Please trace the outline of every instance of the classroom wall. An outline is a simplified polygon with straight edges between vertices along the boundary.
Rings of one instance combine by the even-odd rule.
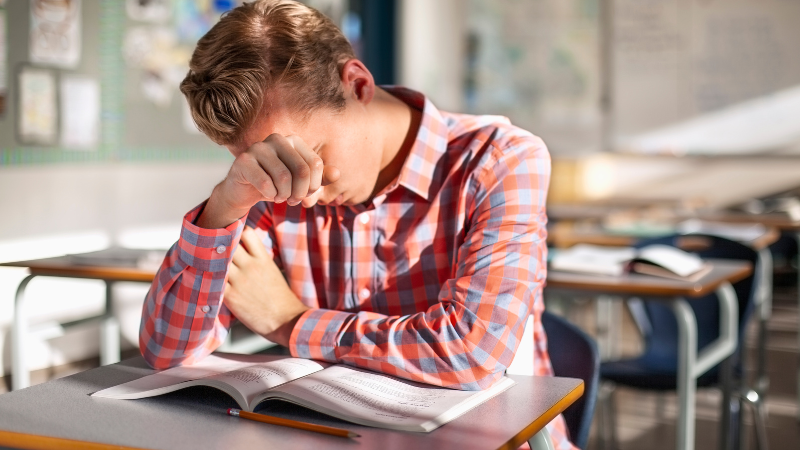
[[[0,119],[0,262],[100,249],[139,234],[142,245],[165,249],[176,240],[182,215],[206,198],[213,186],[223,178],[232,159],[226,151],[184,125],[183,102],[176,84],[170,105],[158,106],[141,96],[140,81],[144,71],[127,66],[121,53],[126,29],[152,25],[127,18],[124,1],[81,0],[81,58],[77,67],[66,69],[48,67],[59,76],[76,75],[92,78],[102,85],[101,140],[96,148],[73,150],[54,145],[33,147],[20,142],[17,135],[17,69],[29,63],[30,0],[12,0],[4,2],[6,23],[8,105]],[[32,370],[97,356],[97,327],[87,326],[61,337],[47,322],[81,318],[100,310],[104,300],[103,283],[94,281],[37,278],[28,287],[34,333],[29,353]],[[0,267],[0,374],[10,372],[9,337],[15,290],[25,271]],[[148,286],[122,283],[116,287],[124,343],[129,346],[136,343],[141,305]]]
[[[464,70],[465,58],[466,12],[463,0],[400,0],[398,4],[399,33],[397,62],[398,70],[398,84],[417,90],[427,95],[438,108],[448,111],[464,111]]]

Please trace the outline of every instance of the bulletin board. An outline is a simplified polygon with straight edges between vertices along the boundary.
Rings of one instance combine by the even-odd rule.
[[[117,0],[74,0],[66,3],[77,4],[79,28],[79,53],[77,61],[65,51],[37,54],[31,48],[42,41],[39,28],[53,32],[36,20],[62,20],[57,11],[44,11],[41,19],[33,11],[38,0],[13,0],[0,3],[0,101],[0,166],[115,161],[188,160],[224,160],[232,158],[225,149],[216,145],[196,130],[188,117],[188,108],[177,86],[185,74],[187,61],[195,42],[219,16],[218,12],[198,11],[199,6],[213,3],[184,0],[137,2]],[[41,123],[21,115],[22,102],[30,95],[30,81],[46,81],[50,75],[58,88],[54,105],[57,112],[58,136],[54,139],[33,139],[20,133],[20,127],[26,120],[34,124]],[[95,139],[86,141],[94,129],[85,126],[81,129],[80,115],[96,117]],[[170,7],[166,17],[158,15],[157,9],[130,9],[144,3]],[[62,104],[76,101],[82,107],[69,114],[59,110]],[[93,97],[97,91],[97,112],[85,106]],[[159,61],[142,61],[141,53],[158,56]],[[76,129],[72,136],[61,134],[66,129]],[[151,39],[147,42],[137,41],[137,34]],[[216,1],[217,7],[232,3]],[[47,121],[40,128],[47,130]]]

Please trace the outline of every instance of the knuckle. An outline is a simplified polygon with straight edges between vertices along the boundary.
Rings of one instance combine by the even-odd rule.
[[[277,133],[272,133],[264,139],[263,143],[272,143],[281,140],[282,136]]]
[[[290,172],[286,169],[280,169],[275,175],[275,179],[279,185],[288,183],[291,181],[292,177]]]
[[[260,182],[258,186],[259,190],[263,193],[267,193],[273,190],[273,185],[270,181],[264,180],[264,181]]]
[[[251,153],[251,149],[247,151],[242,153],[238,155],[235,159],[235,163],[244,164],[246,165],[255,160],[255,156]]]
[[[297,167],[296,171],[295,171],[298,178],[303,178],[301,179],[309,178],[311,175],[311,170],[307,165],[303,164],[302,164]]]
[[[317,171],[321,171],[324,167],[324,164],[321,158],[317,157],[313,158],[313,159],[311,164],[313,169]]]
[[[250,156],[254,158],[256,154],[262,153],[270,148],[271,147],[263,142],[257,142],[248,148],[248,150],[243,154],[250,154]]]

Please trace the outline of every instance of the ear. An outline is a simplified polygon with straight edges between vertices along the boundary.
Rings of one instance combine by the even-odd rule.
[[[357,59],[350,59],[343,65],[341,73],[341,80],[343,85],[345,98],[354,100],[365,105],[370,103],[375,93],[375,83],[371,74],[364,64]]]

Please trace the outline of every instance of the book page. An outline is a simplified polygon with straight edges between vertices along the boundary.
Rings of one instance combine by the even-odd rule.
[[[234,388],[242,394],[248,405],[254,406],[253,402],[254,398],[272,388],[322,370],[324,366],[312,360],[295,358],[287,358],[279,360],[249,365],[232,370],[210,376],[206,380],[213,380],[222,382]]]
[[[682,277],[687,277],[704,268],[704,261],[698,256],[670,246],[657,244],[644,247],[639,250],[638,259],[658,265]]]
[[[550,269],[574,272],[618,276],[623,274],[626,262],[633,258],[636,253],[635,249],[628,247],[609,247],[586,244],[578,244],[568,249],[555,252],[550,264]]]
[[[248,398],[247,394],[256,389],[263,390],[322,369],[324,366],[310,360],[279,357],[272,355],[232,355],[218,354],[208,356],[195,364],[168,369],[116,386],[96,392],[91,396],[120,399],[135,399],[156,396],[194,385],[211,385],[216,387],[221,382],[231,385],[234,389],[242,391],[243,397]]]
[[[430,431],[462,414],[470,409],[513,385],[513,380],[505,378],[486,391],[461,391],[425,385],[345,366],[336,365],[268,392],[266,397],[280,397],[333,416],[364,425],[411,431]]]

